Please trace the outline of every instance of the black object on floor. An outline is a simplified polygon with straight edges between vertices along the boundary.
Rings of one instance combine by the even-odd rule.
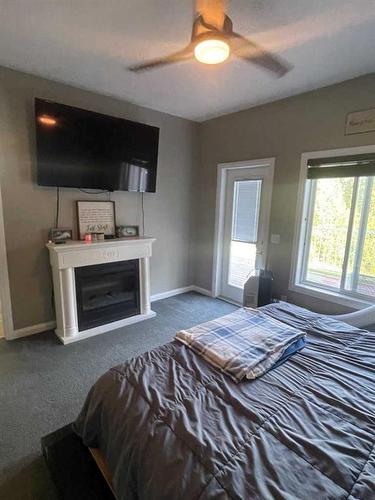
[[[53,332],[38,334],[8,342],[0,338],[0,500],[58,500],[57,493],[40,450],[40,438],[74,420],[80,412],[89,390],[98,378],[110,368],[170,341],[177,331],[214,319],[234,311],[236,307],[226,302],[191,292],[152,303],[157,314],[155,318],[130,325],[117,330],[66,346],[61,345]]]
[[[114,500],[114,496],[97,466],[89,451],[83,444],[80,438],[74,433],[70,424],[48,435],[44,436],[41,440],[42,451],[52,478],[57,489],[59,496],[62,500]]]

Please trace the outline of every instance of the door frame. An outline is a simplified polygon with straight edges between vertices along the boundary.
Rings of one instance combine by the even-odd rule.
[[[3,322],[3,326],[4,338],[8,340],[13,339],[14,328],[11,299],[9,280],[7,256],[6,249],[5,234],[2,199],[1,186],[0,187],[0,291],[1,311]]]
[[[275,161],[275,157],[261,159],[223,163],[217,164],[217,183],[216,196],[215,219],[215,230],[214,243],[213,262],[212,285],[212,297],[218,297],[220,289],[222,269],[221,263],[223,254],[223,238],[225,215],[225,197],[228,172],[235,169],[256,168],[265,167],[270,169],[271,191],[271,203],[272,201],[272,194],[274,173]],[[269,236],[269,226],[271,206],[269,206],[265,217],[266,223],[265,232],[268,236],[264,243],[265,261],[267,261]]]

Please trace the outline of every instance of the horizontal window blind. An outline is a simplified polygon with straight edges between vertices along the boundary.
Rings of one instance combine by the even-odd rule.
[[[329,178],[375,176],[375,153],[366,154],[351,156],[346,156],[323,158],[317,158],[309,159],[307,165],[308,165],[307,178],[312,179]]]
[[[236,181],[234,185],[234,195],[232,237],[232,241],[236,241],[250,243],[256,243],[257,239],[258,228],[259,210],[262,181],[260,180],[247,180],[243,181]]]

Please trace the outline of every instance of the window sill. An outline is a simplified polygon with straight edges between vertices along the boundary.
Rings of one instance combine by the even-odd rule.
[[[375,304],[373,302],[333,292],[326,290],[324,290],[304,284],[299,283],[299,284],[290,285],[289,290],[295,292],[300,293],[333,303],[338,304],[355,309],[359,310],[370,306]]]

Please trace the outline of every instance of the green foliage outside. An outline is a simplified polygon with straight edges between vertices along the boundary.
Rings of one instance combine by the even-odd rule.
[[[316,192],[309,257],[308,270],[317,272],[327,276],[333,276],[340,277],[342,269],[348,231],[348,225],[355,183],[353,178],[338,178],[336,179],[319,179],[316,183]],[[364,216],[364,206],[366,195],[366,188],[371,194],[365,236],[361,258],[356,260],[360,263],[359,273],[360,277],[375,277],[375,183],[371,186],[371,178],[359,178],[353,225],[348,264],[348,278],[355,270],[356,256],[361,247],[358,243],[362,222],[366,223]]]

